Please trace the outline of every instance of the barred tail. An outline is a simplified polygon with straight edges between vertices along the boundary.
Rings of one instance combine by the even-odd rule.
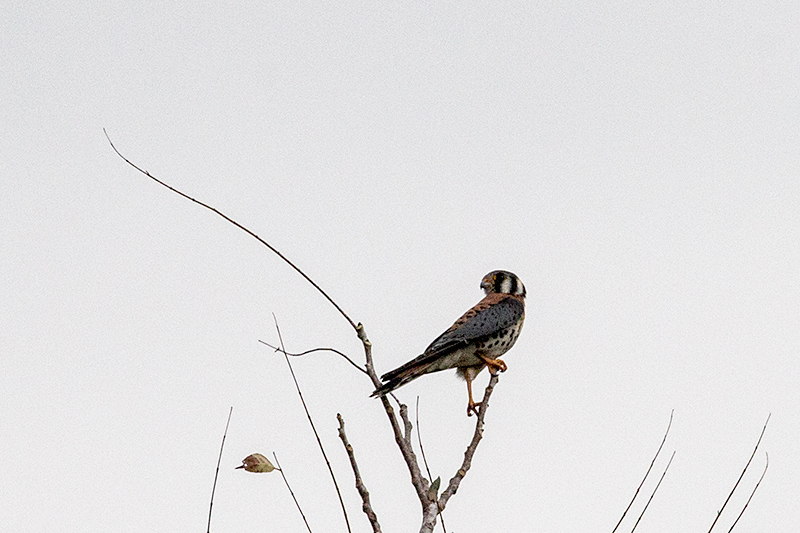
[[[389,393],[411,381],[429,372],[428,368],[430,364],[411,366],[404,368],[402,367],[383,375],[381,379],[386,381],[372,393],[370,397],[376,397],[383,396]]]

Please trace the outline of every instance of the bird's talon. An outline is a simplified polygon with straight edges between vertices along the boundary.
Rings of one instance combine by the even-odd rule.
[[[505,372],[507,370],[507,366],[503,360],[497,359],[492,359],[484,358],[485,363],[491,375],[494,376],[501,372]]]

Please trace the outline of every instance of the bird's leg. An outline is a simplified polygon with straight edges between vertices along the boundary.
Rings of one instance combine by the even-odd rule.
[[[468,392],[468,399],[467,416],[472,416],[473,413],[477,415],[478,414],[477,407],[480,403],[476,404],[473,399],[472,390],[471,383],[472,385],[472,380],[471,376],[466,372],[464,376],[466,381]]]
[[[492,359],[486,356],[480,355],[479,356],[486,364],[489,370],[492,375],[497,375],[498,372],[504,372],[507,370],[507,366],[503,360],[497,359]]]

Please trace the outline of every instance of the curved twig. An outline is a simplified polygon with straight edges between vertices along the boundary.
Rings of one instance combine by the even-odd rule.
[[[344,502],[334,473],[315,426],[307,406],[305,402],[297,380],[290,362],[285,350],[279,326],[274,313],[273,316],[277,332],[285,358],[302,404],[328,469],[334,485],[343,513],[348,532],[352,531]]]
[[[769,461],[768,454],[765,454],[766,458],[766,462],[765,467],[759,479],[740,513],[732,525],[728,532],[729,533],[733,530],[735,526],[744,513],[753,497],[765,475],[767,471],[769,465]]]
[[[349,362],[353,366],[362,373],[367,374],[367,371],[356,363],[345,354],[342,352],[333,348],[325,347],[313,348],[300,353],[291,353],[285,352],[279,347],[274,346],[260,339],[259,342],[278,352],[284,353],[286,355],[292,357],[298,357],[319,351],[328,351],[339,355]]]
[[[418,443],[425,468],[427,472],[429,481],[433,484],[434,480],[431,473],[425,454],[421,436],[421,429],[419,421],[419,395],[416,399],[415,420],[417,429]],[[437,507],[442,526],[443,533],[447,533],[442,511],[439,505],[438,499],[436,493],[431,496],[436,499]]]
[[[223,434],[222,441],[218,458],[217,466],[213,484],[209,508],[208,522],[207,527],[207,533],[210,533],[210,528],[211,520],[214,498],[215,490],[218,478],[225,440],[227,435],[228,430],[230,421],[232,415],[233,407],[231,407],[229,413],[227,420],[225,429]]]
[[[717,522],[722,513],[749,467],[757,451],[763,437],[771,416],[771,412],[767,418],[755,447],[743,470],[725,501],[716,516],[709,530],[710,533]]]
[[[297,272],[322,294],[349,323],[353,328],[357,330],[357,326],[337,303],[315,282],[304,272],[274,247],[251,230],[234,220],[215,208],[205,203],[194,198],[174,187],[158,179],[132,162],[121,153],[112,142],[104,127],[103,131],[108,141],[112,148],[117,154],[121,158],[129,165],[152,180],[183,197],[213,212],[260,242],[279,257]]]
[[[668,463],[663,472],[659,480],[644,507],[633,527],[630,532],[633,533],[636,528],[642,519],[647,509],[654,497],[669,468],[674,457],[676,452],[673,451]]]
[[[645,474],[628,505],[624,511],[618,522],[611,533],[615,533],[633,504],[653,467],[664,445],[670,430],[674,414],[674,408],[671,412],[669,422],[661,443],[648,468]]]

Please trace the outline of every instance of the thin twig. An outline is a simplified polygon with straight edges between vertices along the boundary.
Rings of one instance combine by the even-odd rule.
[[[273,312],[273,317],[281,346],[281,349],[284,353],[285,360],[288,366],[297,391],[311,427],[315,436],[331,477],[338,497],[340,502],[348,532],[351,532],[349,520],[344,502],[336,479],[331,465],[328,459],[320,438],[316,429],[309,411],[304,399],[300,388],[289,359],[286,354],[285,349],[277,319]]]
[[[155,177],[132,162],[119,151],[111,140],[104,127],[103,131],[106,137],[113,150],[128,164],[157,183],[185,198],[213,212],[227,221],[256,239],[279,257],[303,277],[327,299],[335,308],[349,323],[353,328],[357,330],[357,326],[336,302],[315,282],[304,272],[274,247],[251,230],[234,220],[215,208],[196,199]]]
[[[740,513],[729,530],[729,533],[733,530],[735,526],[744,513],[753,497],[765,475],[767,471],[769,464],[768,454],[764,454],[766,455],[766,462],[765,467],[759,479]]]
[[[419,447],[425,468],[428,474],[428,477],[432,485],[434,480],[431,473],[425,454],[422,441],[420,424],[419,419],[419,395],[416,399],[415,419],[417,430]],[[439,515],[441,521],[443,532],[447,533],[445,524],[441,508],[440,508],[437,495],[432,495],[435,498]]]
[[[422,442],[420,425],[419,420],[419,396],[416,397],[415,419],[417,430],[418,438],[418,442],[420,449],[421,455],[423,459],[423,463],[427,472],[429,480],[433,482],[432,475],[425,455],[423,446]]]
[[[637,520],[631,530],[631,533],[636,529],[641,520],[654,497],[669,468],[674,457],[676,452],[673,451],[668,463],[654,489]]]
[[[309,533],[313,533],[294,493],[290,486],[284,472],[280,464],[274,451],[273,456],[275,460],[276,469],[280,472],[286,486],[289,491],[304,522],[309,532]]]
[[[215,490],[219,473],[224,444],[228,429],[232,413],[233,407],[231,407],[229,413],[226,424],[225,430],[223,436],[217,463],[215,475],[213,484],[209,510],[208,522],[207,529],[207,533],[210,533],[210,528],[213,505]]]
[[[771,412],[767,418],[755,447],[743,470],[721,508],[718,512],[709,530],[710,533],[717,522],[740,482],[744,476],[756,453],[763,437],[771,416]]]
[[[646,472],[629,503],[612,532],[615,533],[633,504],[653,467],[664,445],[670,430],[674,414],[674,408],[671,412],[669,422],[661,443]]]
[[[355,479],[355,485],[358,492],[362,499],[362,509],[372,526],[374,533],[381,533],[381,529],[376,515],[371,505],[369,493],[362,479],[356,460],[354,450],[348,441],[345,431],[345,424],[342,415],[337,412],[337,418],[339,422],[339,436],[343,443],[348,456]]]
[[[319,351],[328,351],[339,355],[348,361],[353,366],[362,373],[367,374],[367,371],[356,363],[348,356],[342,352],[333,348],[325,347],[314,348],[300,353],[289,353],[285,352],[279,347],[274,346],[260,339],[259,342],[278,352],[280,352],[291,357],[298,357]]]

